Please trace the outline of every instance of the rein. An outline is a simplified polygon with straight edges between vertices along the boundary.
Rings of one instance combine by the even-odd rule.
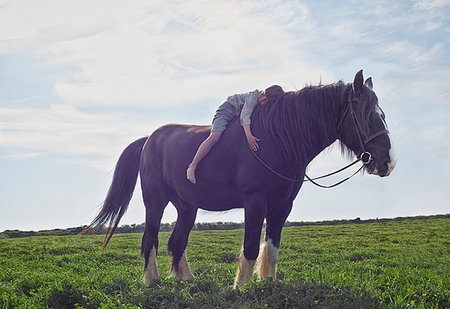
[[[313,178],[311,178],[305,173],[305,179],[295,179],[287,177],[279,173],[274,170],[266,163],[260,158],[256,152],[249,148],[250,150],[257,159],[263,165],[270,171],[281,178],[293,182],[302,183],[308,181],[317,186],[323,188],[332,188],[337,186],[345,182],[354,176],[362,170],[365,165],[369,164],[372,159],[371,153],[366,150],[365,147],[368,143],[377,137],[390,132],[387,129],[378,131],[370,136],[363,140],[362,136],[360,132],[359,127],[354,111],[352,103],[352,98],[351,93],[349,93],[348,104],[340,121],[336,130],[340,132],[340,128],[349,111],[350,111],[355,128],[357,132],[361,148],[361,153],[355,161],[340,169],[325,175]],[[326,178],[341,172],[349,168],[354,165],[360,161],[363,163],[359,169],[351,175],[343,179],[332,185],[323,185],[316,182],[315,180]]]
[[[334,175],[343,171],[361,161],[363,160],[360,158],[351,163],[344,167],[331,173],[321,176],[313,178],[310,178],[306,173],[305,176],[306,179],[295,179],[287,177],[279,173],[274,170],[258,156],[256,152],[249,148],[249,149],[258,160],[263,165],[270,171],[281,178],[292,182],[303,183],[308,181],[319,187],[324,188],[332,188],[337,186],[343,183],[348,180],[361,171],[364,166],[364,164],[354,173],[350,176],[332,185],[327,186],[319,184],[314,180],[322,179]]]

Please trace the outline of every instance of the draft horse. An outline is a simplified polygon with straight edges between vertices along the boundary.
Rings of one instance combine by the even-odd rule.
[[[170,124],[157,129],[150,136],[139,139],[128,146],[118,160],[111,185],[101,210],[90,226],[92,228],[109,225],[104,247],[107,245],[126,210],[133,193],[139,173],[146,212],[146,226],[142,241],[141,252],[145,259],[144,282],[160,277],[157,266],[158,234],[164,210],[169,201],[175,206],[178,215],[175,227],[168,242],[168,251],[173,258],[169,276],[178,276],[183,280],[193,280],[186,257],[188,237],[196,218],[197,210],[222,211],[243,207],[245,215],[245,236],[234,286],[240,287],[252,278],[255,261],[260,253],[259,278],[275,277],[282,228],[292,208],[294,200],[302,185],[302,181],[291,181],[278,176],[282,175],[294,179],[304,179],[307,164],[324,149],[339,139],[344,150],[357,156],[364,164],[364,171],[383,177],[389,175],[395,166],[395,160],[384,114],[379,106],[370,78],[363,82],[362,70],[355,75],[353,83],[338,82],[330,85],[308,86],[297,92],[288,92],[264,105],[258,105],[252,114],[252,132],[261,139],[260,148],[256,153],[264,164],[257,160],[248,146],[242,129],[238,121],[232,122],[224,132],[220,141],[201,162],[197,169],[197,184],[190,183],[186,178],[186,170],[200,144],[209,134],[210,126]],[[260,250],[260,238],[264,219],[266,222],[265,242]]]

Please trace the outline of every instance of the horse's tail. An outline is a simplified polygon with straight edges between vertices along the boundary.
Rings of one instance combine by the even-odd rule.
[[[80,234],[85,233],[90,230],[97,231],[102,228],[106,223],[109,226],[103,247],[104,250],[115,231],[118,225],[120,220],[125,213],[132,197],[137,180],[139,169],[141,152],[147,138],[141,138],[128,146],[122,153],[116,165],[113,177],[112,183],[107,194],[106,198],[100,211],[89,227],[86,227]]]

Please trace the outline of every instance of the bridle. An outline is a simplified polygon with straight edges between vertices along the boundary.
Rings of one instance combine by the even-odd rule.
[[[350,92],[348,95],[348,102],[347,106],[339,123],[337,129],[338,134],[340,133],[342,124],[349,113],[352,117],[353,124],[356,130],[359,142],[360,150],[357,161],[361,161],[365,165],[369,164],[372,159],[372,154],[366,150],[366,147],[369,142],[378,137],[385,134],[387,134],[390,132],[387,129],[381,130],[375,133],[364,139],[363,139],[362,135],[360,131],[361,126],[358,123],[357,118],[355,115],[354,108],[352,103],[357,100],[352,96],[353,92],[350,87]]]
[[[361,171],[364,166],[370,163],[373,159],[372,155],[366,148],[367,144],[374,139],[382,135],[390,133],[387,129],[381,130],[373,134],[366,138],[363,137],[360,131],[360,127],[356,118],[353,105],[352,103],[357,100],[353,96],[353,90],[350,86],[343,96],[348,95],[348,103],[338,124],[337,129],[338,134],[340,134],[341,126],[348,114],[350,114],[359,140],[360,147],[360,151],[355,161],[340,169],[328,174],[319,177],[311,178],[305,173],[305,179],[295,179],[287,177],[275,171],[260,158],[256,152],[251,149],[250,150],[260,162],[268,169],[279,177],[292,182],[296,182],[300,183],[308,181],[322,188],[333,188],[345,182]],[[314,180],[322,179],[339,173],[354,165],[359,162],[363,163],[359,169],[350,176],[332,185],[323,185],[316,182]]]

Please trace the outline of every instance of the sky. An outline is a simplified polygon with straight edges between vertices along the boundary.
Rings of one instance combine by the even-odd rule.
[[[36,230],[73,227],[89,224],[96,214],[108,190],[116,161],[126,145],[167,123],[209,124],[217,107],[230,95],[279,84],[287,91],[298,90],[309,84],[351,82],[356,72],[363,68],[365,77],[372,77],[380,105],[385,112],[398,162],[392,174],[385,178],[360,173],[344,184],[334,189],[321,189],[305,183],[295,201],[288,221],[383,218],[450,213],[450,0],[378,1],[330,1],[192,0],[188,1],[40,0],[0,0],[0,232],[7,229]],[[331,147],[318,156],[308,167],[309,176],[321,175],[348,164],[350,159],[342,157],[338,147]],[[128,210],[120,224],[141,224],[145,219],[139,182]],[[234,210],[225,213],[198,211],[197,222],[243,222],[243,210]],[[176,221],[175,208],[169,204],[162,222]],[[329,184],[349,175],[350,171],[324,182]]]

